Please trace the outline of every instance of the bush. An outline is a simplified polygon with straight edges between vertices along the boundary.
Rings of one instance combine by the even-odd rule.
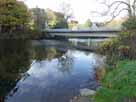
[[[130,56],[129,57],[130,53],[130,47],[126,45],[121,45],[118,47],[118,51],[119,57],[124,58],[129,58]]]
[[[127,54],[128,52],[127,57],[131,59],[135,59],[136,57],[136,30],[132,30],[130,31],[129,31],[125,32],[127,31],[122,32],[122,34],[120,36],[120,46],[124,46],[125,47],[126,45],[127,49],[125,50],[129,50],[127,52]]]
[[[132,17],[128,19],[122,24],[123,28],[123,29],[128,30],[132,30],[136,29],[136,17]]]
[[[108,55],[112,55],[114,51],[114,54],[117,50],[118,43],[118,39],[111,39],[113,40],[106,41],[100,44],[100,47],[98,48],[98,52],[105,55],[107,54]]]
[[[99,48],[98,49],[98,53],[104,54],[105,55],[111,58],[114,56],[114,57],[117,56],[117,58],[122,59],[127,59],[125,58],[131,59],[135,59],[136,57],[136,36],[135,32],[136,32],[135,30],[130,30],[132,31],[122,31],[119,36],[118,38],[114,38],[113,40],[107,41],[101,44]]]
[[[112,68],[112,67],[116,66],[116,62],[119,58],[118,57],[118,52],[119,40],[115,38],[116,39],[112,39],[112,40],[101,43],[99,49],[98,47],[97,52],[101,54],[106,55],[106,60],[107,58],[106,62],[108,66],[108,67]]]

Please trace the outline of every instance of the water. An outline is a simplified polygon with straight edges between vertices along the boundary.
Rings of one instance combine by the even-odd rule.
[[[100,44],[101,43],[105,41],[112,40],[109,38],[99,38],[95,39],[97,38],[91,39],[87,38],[89,39],[82,39],[84,38],[79,39],[81,38],[75,39],[77,38],[73,39],[74,38],[70,39],[69,38],[70,43],[75,47],[78,49],[83,50],[81,49],[86,50],[92,51],[96,50],[96,49]]]
[[[79,90],[85,88],[96,89],[97,85],[95,78],[95,67],[97,60],[101,58],[100,57],[94,53],[90,52],[77,50],[70,47],[68,42],[56,41],[15,41],[11,41],[7,40],[5,41],[1,41],[0,46],[1,46],[0,51],[0,98],[1,102],[5,100],[5,102],[69,102],[69,100],[73,97],[77,95],[79,95]]]

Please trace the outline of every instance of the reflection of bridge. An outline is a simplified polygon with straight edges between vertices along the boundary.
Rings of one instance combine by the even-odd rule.
[[[44,31],[44,32],[49,34],[49,36],[53,38],[57,37],[57,38],[61,37],[70,38],[108,38],[117,37],[119,32],[121,31],[118,29],[106,29],[102,28],[104,29],[100,28],[102,29],[96,29],[82,30],[76,30],[62,29],[49,29]]]

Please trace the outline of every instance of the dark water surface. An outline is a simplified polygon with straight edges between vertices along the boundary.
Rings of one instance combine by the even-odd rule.
[[[64,42],[60,41],[33,41],[17,40],[19,41],[13,40],[15,41],[9,40],[2,40],[4,41],[0,41],[0,102],[1,102],[5,100],[5,102],[69,102],[70,99],[74,96],[79,95],[79,90],[83,88],[87,88],[94,89],[98,86],[95,80],[94,71],[95,66],[97,61],[100,57],[94,53],[90,52],[82,51],[77,50],[70,47],[69,44],[64,44]]]

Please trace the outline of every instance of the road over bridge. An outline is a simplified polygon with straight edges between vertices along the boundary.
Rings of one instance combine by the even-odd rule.
[[[63,29],[52,29],[44,30],[43,32],[47,33],[51,36],[50,37],[54,38],[57,37],[74,38],[110,38],[117,37],[119,32],[122,30],[118,29],[115,29],[101,28],[102,29],[98,28],[100,29],[95,29],[81,30],[77,30]]]

